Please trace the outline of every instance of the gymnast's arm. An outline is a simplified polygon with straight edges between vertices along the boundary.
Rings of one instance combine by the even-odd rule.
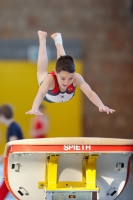
[[[44,79],[44,80],[43,82],[39,88],[38,92],[33,102],[32,109],[29,111],[25,113],[28,114],[33,114],[38,115],[42,115],[44,114],[39,111],[39,107],[43,99],[50,88],[53,82],[53,79],[51,75],[47,75]]]
[[[115,112],[115,110],[111,109],[104,105],[98,96],[90,87],[85,81],[81,75],[76,73],[75,78],[75,83],[83,92],[89,99],[90,101],[98,107],[100,112],[106,112],[107,114]]]

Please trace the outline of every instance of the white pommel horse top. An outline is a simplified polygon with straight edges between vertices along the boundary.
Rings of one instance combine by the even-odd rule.
[[[66,137],[62,138],[29,139],[13,141],[6,144],[4,155],[4,177],[7,187],[17,200],[72,200],[70,199],[79,200],[114,200],[123,190],[128,180],[129,174],[130,157],[133,152],[133,140],[123,139],[101,138],[73,137]]]

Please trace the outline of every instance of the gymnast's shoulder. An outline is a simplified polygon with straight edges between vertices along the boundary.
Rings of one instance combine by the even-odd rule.
[[[81,77],[83,76],[78,73],[75,73],[74,82],[73,81],[74,86],[78,86],[78,87],[83,83],[85,82],[83,77]]]
[[[47,74],[44,78],[44,79],[40,85],[42,86],[40,87],[45,87],[46,86],[50,89],[54,87],[54,80],[51,74]]]

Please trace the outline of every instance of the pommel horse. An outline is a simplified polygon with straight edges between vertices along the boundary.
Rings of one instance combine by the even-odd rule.
[[[71,200],[73,199],[78,200],[114,200],[123,190],[128,180],[129,174],[129,169],[130,157],[133,152],[133,140],[105,138],[70,137],[68,138],[56,138],[34,139],[28,139],[13,141],[6,144],[4,155],[4,177],[7,187],[17,200]]]

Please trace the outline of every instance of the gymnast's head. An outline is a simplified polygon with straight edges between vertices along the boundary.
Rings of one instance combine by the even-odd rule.
[[[64,88],[70,86],[68,85],[72,84],[74,79],[75,73],[76,68],[75,65],[73,57],[68,55],[63,55],[65,56],[60,56],[57,61],[56,64],[55,72],[57,77],[58,82],[60,86],[60,87]]]

